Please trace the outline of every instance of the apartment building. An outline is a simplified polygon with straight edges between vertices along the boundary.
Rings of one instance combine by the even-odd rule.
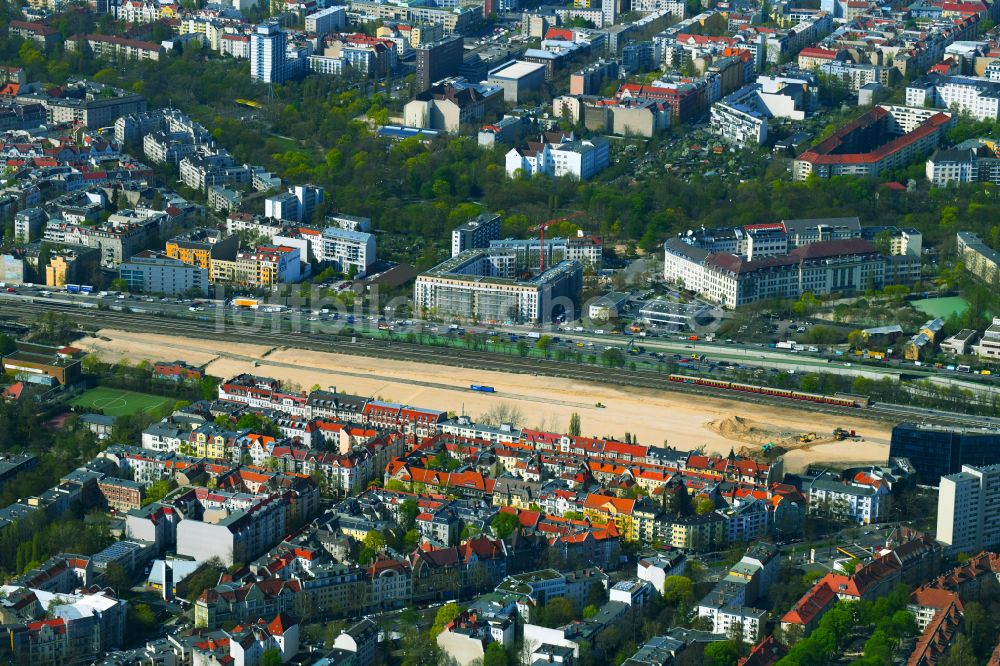
[[[385,19],[400,21],[414,25],[413,32],[418,28],[440,24],[444,34],[470,34],[483,20],[483,7],[445,7],[438,5],[397,5],[380,3],[369,0],[359,0],[351,3],[351,9],[364,17],[381,21]],[[432,38],[440,39],[443,34]],[[419,43],[429,40],[422,39]]]
[[[252,40],[252,36],[241,34],[233,34],[225,33],[220,36],[219,45],[219,52],[222,57],[228,55],[236,59],[245,59],[249,60],[251,58]]]
[[[159,61],[165,52],[161,44],[107,35],[91,34],[73,35],[66,40],[65,47],[67,51],[74,52],[78,51],[90,54],[95,57],[110,60],[122,59],[127,60],[146,60]]]
[[[558,237],[545,239],[545,265],[551,266],[561,261],[576,261],[593,268],[599,268],[603,261],[603,240],[579,230],[577,235],[566,238]],[[488,248],[516,253],[517,267],[532,268],[540,265],[541,243],[538,238],[520,239],[508,239],[490,240]]]
[[[932,74],[920,78],[909,84],[906,89],[906,106],[929,107],[948,109],[954,109],[961,113],[969,114],[978,120],[995,120],[1000,118],[1000,82],[978,77],[950,76]]]
[[[206,228],[197,228],[174,237],[168,240],[165,245],[165,252],[168,257],[190,265],[196,266],[211,273],[212,264],[214,260],[235,260],[239,247],[239,238],[235,235],[228,235],[216,229]]]
[[[765,111],[761,111],[755,104],[757,96],[756,86],[748,86],[737,91],[711,106],[710,117],[710,131],[721,139],[738,147],[759,146],[767,142],[768,132],[768,117]]]
[[[129,291],[135,293],[153,293],[177,296],[193,293],[207,296],[209,284],[207,268],[195,265],[153,250],[145,250],[134,255],[127,261],[122,263],[119,268],[119,276],[127,282]]]
[[[962,552],[971,554],[1000,545],[1000,464],[981,467],[963,464],[961,472],[942,476],[938,488],[938,505],[936,538],[952,553]]]
[[[454,257],[468,250],[487,248],[493,240],[499,239],[501,231],[501,220],[498,214],[484,214],[467,221],[452,230],[451,237],[452,241],[451,250],[451,256]]]
[[[946,132],[955,122],[951,114],[909,106],[877,106],[800,155],[793,161],[793,180],[802,181],[814,174],[824,179],[839,175],[875,176],[886,170],[906,165],[919,156],[930,154],[938,145]]]
[[[152,542],[157,550],[175,549],[177,554],[189,556],[200,562],[218,556],[227,566],[237,562],[252,562],[286,537],[288,524],[294,519],[309,520],[319,508],[319,491],[314,481],[299,475],[286,490],[271,493],[262,486],[260,494],[207,488],[196,486],[171,496],[168,502],[155,502],[126,514],[126,532],[132,537]],[[257,474],[244,471],[245,475]]]
[[[203,150],[182,159],[179,164],[179,173],[181,181],[187,186],[200,191],[206,191],[209,186],[214,185],[241,184],[245,183],[250,179],[246,167],[238,166],[227,151],[210,152]]]
[[[977,234],[963,231],[957,233],[956,250],[965,267],[968,271],[987,284],[996,284],[1000,279],[1000,253],[990,247],[983,242]]]
[[[564,261],[547,268],[544,272],[525,279],[518,277],[515,272],[517,261],[515,253],[491,249],[477,249],[464,252],[418,276],[414,288],[414,304],[416,309],[428,315],[475,318],[482,321],[547,322],[564,312],[573,312],[582,286],[582,267],[578,262]]]
[[[312,220],[314,209],[324,201],[324,188],[311,185],[298,185],[285,192],[274,195],[265,199],[265,217],[273,219],[301,223],[308,223]]]
[[[433,86],[419,94],[404,106],[404,119],[407,126],[445,131],[454,133],[459,131],[462,125],[480,125],[486,119],[502,110],[503,100],[503,89],[497,86],[451,82]]]
[[[286,35],[275,21],[257,26],[250,39],[251,80],[267,83],[284,83],[287,77],[286,66]]]
[[[18,95],[14,101],[19,104],[40,104],[46,109],[47,123],[80,123],[89,128],[96,128],[113,126],[119,117],[146,111],[146,101],[142,96],[125,90],[83,79],[70,79],[67,83],[58,89],[41,92]],[[69,41],[66,48],[71,49]]]
[[[954,183],[967,183],[979,179],[973,177],[974,164],[976,160],[973,151],[966,149],[952,149],[948,150],[938,149],[931,155],[926,164],[925,175],[934,187],[942,187]]]
[[[985,331],[978,344],[973,347],[973,351],[982,359],[986,359],[991,360],[1000,359],[1000,317],[994,317],[991,325]]]
[[[888,488],[883,482],[870,485],[862,485],[838,480],[829,473],[824,473],[809,485],[809,511],[814,514],[851,520],[865,525],[879,522],[883,520],[888,511]]]
[[[856,93],[865,86],[874,83],[888,87],[892,82],[892,74],[897,70],[893,68],[870,64],[836,61],[824,63],[818,67],[818,72],[838,80],[844,82],[851,91]]]
[[[538,174],[557,177],[570,176],[580,180],[587,180],[607,168],[610,162],[608,140],[602,137],[584,140],[561,141],[557,143],[550,143],[547,137],[542,136],[540,141],[536,142],[529,141],[525,148],[512,148],[506,155],[506,170],[508,177],[516,177],[522,174],[529,177]]]
[[[281,245],[273,247],[260,245],[252,251],[238,252],[234,260],[215,259],[210,263],[210,282],[223,282],[256,287],[272,287],[278,284],[296,283],[301,280],[301,256],[299,248]]]
[[[851,293],[883,284],[885,276],[885,261],[875,246],[865,240],[857,239],[822,241],[795,248],[786,255],[747,259],[731,253],[712,253],[675,238],[665,244],[665,278],[726,307],[733,308],[770,298],[797,298],[807,291],[818,295],[839,292]]]
[[[667,129],[671,125],[670,108],[662,102],[644,99],[617,100],[591,96],[562,96],[553,99],[553,116],[570,119],[575,123],[581,123],[588,129],[595,132],[626,136],[638,136],[650,138]]]
[[[61,223],[50,221],[43,233],[43,239],[47,241],[94,248],[100,251],[100,262],[103,267],[115,269],[126,259],[151,246],[158,234],[165,216],[155,216],[143,219],[133,215],[123,214],[130,211],[123,211],[117,215],[112,215],[105,224],[94,226]]]
[[[342,30],[346,27],[346,7],[327,7],[306,16],[304,20],[304,28],[306,32],[315,34],[321,38],[325,35],[334,32],[338,32]]]
[[[10,34],[18,36],[26,40],[33,41],[41,46],[45,52],[61,41],[61,38],[59,30],[51,26],[35,22],[29,22],[17,20],[12,20],[9,24],[8,30]]]
[[[326,227],[319,238],[320,251],[316,253],[320,261],[328,262],[340,272],[363,276],[371,265],[377,261],[376,239],[373,234],[361,231],[357,231],[335,227]]]

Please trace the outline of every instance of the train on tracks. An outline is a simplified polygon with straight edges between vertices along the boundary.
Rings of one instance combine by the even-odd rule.
[[[873,404],[868,396],[855,394],[839,393],[831,396],[788,389],[773,388],[718,379],[676,374],[672,374],[667,377],[673,382],[696,385],[709,388],[759,394],[769,396],[843,407],[867,408]]]

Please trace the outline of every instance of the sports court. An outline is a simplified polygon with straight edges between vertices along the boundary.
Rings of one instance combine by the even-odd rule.
[[[129,416],[143,412],[153,411],[172,402],[171,398],[105,387],[98,387],[87,391],[73,400],[70,404],[75,407],[98,410],[109,416]]]

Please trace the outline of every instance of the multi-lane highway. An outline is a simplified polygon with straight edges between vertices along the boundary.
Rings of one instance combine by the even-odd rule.
[[[670,382],[663,371],[651,363],[640,363],[633,369],[625,368],[613,369],[587,364],[452,347],[443,355],[440,347],[407,341],[399,335],[390,340],[370,336],[379,332],[375,323],[366,323],[363,329],[355,326],[351,335],[337,335],[330,321],[324,326],[306,320],[311,329],[294,332],[281,329],[279,323],[292,324],[276,313],[269,317],[254,317],[241,324],[233,324],[231,316],[215,315],[207,304],[199,306],[171,301],[171,310],[143,311],[145,302],[118,298],[104,299],[109,309],[97,308],[93,299],[81,303],[82,297],[13,295],[5,294],[0,300],[0,317],[30,321],[45,312],[62,312],[71,315],[85,331],[105,328],[162,333],[166,332],[183,337],[218,339],[222,335],[234,342],[284,346],[337,353],[380,357],[514,373],[556,376],[604,384],[611,383],[638,387],[680,391],[723,398],[796,407],[805,407],[796,401],[759,395],[723,392]],[[867,410],[872,418],[887,421],[922,421],[951,425],[1000,427],[1000,420],[897,405],[878,404]],[[809,410],[858,415],[856,410],[825,405],[808,404]],[[603,345],[584,348],[604,350],[604,339],[599,339]],[[582,340],[593,337],[571,334]],[[191,307],[206,307],[192,312]],[[495,387],[502,391],[510,387]]]

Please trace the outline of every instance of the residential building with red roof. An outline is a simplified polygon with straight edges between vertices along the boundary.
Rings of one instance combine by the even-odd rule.
[[[77,34],[67,39],[65,45],[67,51],[85,51],[97,57],[109,59],[123,58],[127,60],[159,60],[164,53],[164,49],[162,45],[150,42],[123,38],[115,36],[94,34]]]
[[[153,373],[155,377],[169,381],[180,382],[191,382],[201,380],[204,376],[204,370],[190,365],[183,361],[175,361],[171,363],[165,362],[158,362],[153,365]]]
[[[955,122],[950,113],[931,109],[882,105],[873,108],[797,157],[793,162],[793,180],[801,181],[813,174],[822,179],[839,175],[876,176],[887,170],[908,164],[916,157],[929,154],[937,147],[946,132]]]
[[[18,36],[26,40],[33,41],[41,45],[46,51],[61,40],[59,30],[51,26],[41,23],[13,20],[9,22],[8,31],[10,34]]]

